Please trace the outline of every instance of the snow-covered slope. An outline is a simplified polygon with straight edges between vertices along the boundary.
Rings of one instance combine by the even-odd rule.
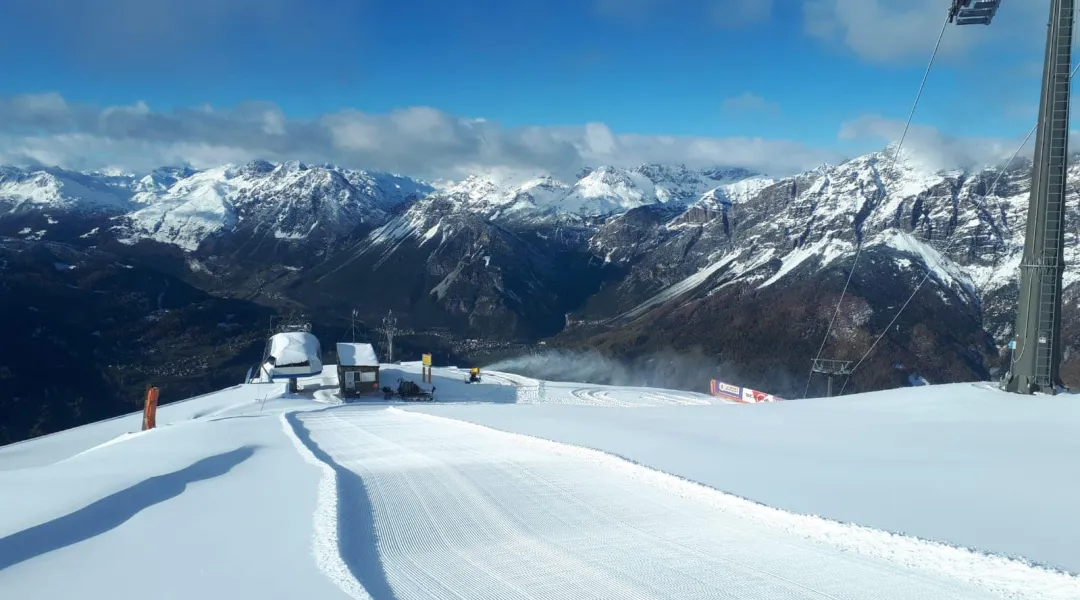
[[[228,168],[220,168],[194,174],[166,187],[164,183],[147,185],[152,189],[138,192],[134,198],[142,207],[129,214],[131,231],[129,241],[145,237],[161,242],[173,244],[190,251],[197,249],[202,240],[211,235],[233,227],[237,221],[235,210],[230,198],[250,182],[230,177]],[[140,180],[140,184],[150,183]]]
[[[971,171],[938,171],[923,165],[916,156],[890,148],[777,181],[749,179],[708,192],[683,214],[661,225],[647,223],[630,228],[616,219],[603,224],[590,241],[590,250],[596,255],[632,270],[618,290],[627,303],[616,315],[651,297],[674,299],[692,288],[700,296],[740,283],[758,289],[810,279],[831,268],[850,264],[860,243],[889,265],[860,263],[857,273],[872,278],[899,271],[916,281],[929,270],[931,278],[927,291],[939,294],[944,302],[966,303],[985,320],[987,331],[1002,341],[1009,332],[1021,251],[1030,181],[1030,162],[1017,161],[1006,172],[997,167]],[[1080,282],[1080,238],[1080,219],[1074,210],[1067,215],[1065,286]],[[1069,178],[1080,181],[1080,163],[1074,162]],[[1069,203],[1078,202],[1077,186],[1069,186]],[[716,274],[707,280],[697,277],[705,272]]]
[[[161,409],[158,429],[139,433],[137,414],[0,449],[0,591],[17,598],[98,597],[112,599],[154,597],[473,598],[707,598],[736,592],[739,598],[845,599],[994,598],[1070,599],[1080,597],[1079,554],[1062,540],[1075,539],[1077,486],[1058,475],[1072,456],[1070,441],[1080,415],[1065,398],[1025,399],[1023,408],[1000,392],[966,385],[828,400],[737,406],[688,392],[544,382],[504,373],[486,373],[484,384],[465,384],[465,370],[436,368],[437,403],[420,407],[375,401],[339,406],[332,366],[321,377],[301,381],[301,394],[287,397],[281,384],[244,385]],[[419,364],[383,365],[382,379],[418,378]]]
[[[0,166],[0,209],[7,211],[32,210],[65,210],[81,212],[93,212],[118,213],[127,209],[133,192],[130,178],[100,174],[86,174],[55,168],[32,170],[28,171],[11,167]]]
[[[598,449],[774,507],[1016,557],[1080,572],[1080,555],[1071,540],[1080,533],[1080,520],[1069,516],[1069,506],[1080,500],[1080,485],[1058,478],[1076,458],[1071,432],[1080,422],[1080,407],[1075,396],[1025,397],[1004,393],[987,384],[956,384],[770,404],[735,411],[701,402],[684,392],[549,382],[544,385],[544,403],[513,412],[483,405],[422,407],[414,409],[509,431]],[[535,402],[539,381],[514,376],[523,401]],[[667,406],[656,404],[648,410],[606,410],[616,406],[635,406],[674,395]]]
[[[785,180],[761,191],[747,206],[741,227],[745,239],[755,239],[760,247],[772,246],[790,273],[789,261],[803,262],[812,257],[819,268],[828,264],[841,242],[852,252],[860,238],[865,246],[883,245],[896,249],[895,258],[902,267],[916,271],[934,269],[936,279],[946,286],[984,294],[1011,284],[1018,275],[1015,268],[1024,235],[1019,225],[1025,221],[1030,165],[1014,165],[1007,174],[993,168],[969,173],[961,171],[941,172],[926,168],[914,157],[903,151],[894,163],[892,148]],[[1066,275],[1066,286],[1080,279],[1076,270]],[[1069,263],[1076,264],[1076,244],[1070,244]],[[1071,225],[1066,235],[1076,238],[1076,228]],[[1073,168],[1070,176],[1080,178],[1080,169]],[[805,252],[813,244],[815,251]]]

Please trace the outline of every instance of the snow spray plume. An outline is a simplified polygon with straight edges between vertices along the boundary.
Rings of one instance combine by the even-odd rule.
[[[666,350],[632,359],[620,360],[592,351],[547,350],[497,362],[487,368],[553,381],[567,381],[608,385],[656,387],[700,392],[708,391],[709,379],[734,375],[729,366],[721,366],[716,356],[706,355],[698,351],[679,353],[673,350]]]
[[[794,399],[798,380],[783,368],[773,367],[758,375],[750,375],[731,362],[720,362],[717,356],[707,354],[698,349],[682,352],[669,349],[631,359],[616,359],[594,350],[578,351],[551,349],[499,361],[486,368],[552,381],[566,381],[610,385],[654,387],[708,393],[710,379],[717,379]]]

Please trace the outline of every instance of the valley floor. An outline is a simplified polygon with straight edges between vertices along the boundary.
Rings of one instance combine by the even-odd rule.
[[[1022,507],[1044,518],[1013,524],[993,512],[1008,502],[1030,502],[1023,493],[1003,493],[970,511],[983,517],[985,549],[1011,555],[1028,546],[1062,571],[956,547],[978,516],[951,530],[954,506],[942,499],[985,493],[979,481],[997,467],[1005,451],[974,434],[955,438],[964,402],[990,401],[983,409],[1016,430],[1034,432],[1040,411],[1073,418],[1061,399],[1036,399],[1023,420],[992,402],[993,391],[951,385],[933,390],[959,400],[901,402],[887,395],[740,407],[686,392],[539,382],[507,374],[488,374],[483,385],[464,384],[464,371],[436,369],[437,403],[421,405],[368,401],[339,406],[332,375],[308,381],[297,396],[284,395],[280,384],[245,385],[160,409],[158,429],[139,434],[137,414],[0,449],[0,596],[15,598],[350,598],[830,598],[834,599],[981,598],[1080,598],[1076,551],[1052,542],[1078,525],[1062,472],[1040,490],[1049,501]],[[891,510],[869,510],[874,495],[851,490],[882,486],[889,478],[906,487],[912,515],[923,513],[920,534],[942,540],[940,544],[807,515],[814,513],[878,527]],[[1079,453],[1051,426],[1026,452],[1066,452],[1029,472],[1015,487],[1029,485]],[[948,438],[956,445],[931,478],[941,510],[921,506],[918,472]],[[863,439],[864,451],[853,449],[816,468],[811,464],[844,444],[843,430]],[[383,367],[384,385],[403,375],[419,381],[417,366]],[[921,430],[927,442],[922,451],[904,445],[906,427]],[[882,439],[888,423],[894,423],[893,439]],[[1058,528],[1039,531],[1053,517]],[[806,485],[831,472],[815,489]],[[1011,536],[1026,526],[1031,536]]]

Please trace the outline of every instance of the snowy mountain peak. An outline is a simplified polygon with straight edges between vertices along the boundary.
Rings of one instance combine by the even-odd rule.
[[[195,170],[184,167],[161,167],[142,177],[135,182],[133,187],[136,192],[145,192],[164,191],[175,185],[177,181],[191,176],[197,173]]]
[[[238,174],[246,176],[255,177],[272,172],[276,167],[275,165],[263,160],[255,160],[238,169]]]
[[[194,252],[207,238],[221,233],[247,229],[283,242],[295,242],[309,239],[337,238],[350,235],[362,224],[378,225],[388,219],[387,211],[409,200],[430,193],[431,187],[402,176],[346,170],[331,166],[309,166],[298,161],[275,164],[259,160],[238,167],[230,165],[199,171],[176,169],[160,169],[139,179],[128,181],[127,189],[134,194],[124,224],[117,229],[127,242],[149,238]]]
[[[562,181],[550,175],[523,177],[499,176],[492,174],[471,175],[463,180],[440,185],[440,193],[459,200],[463,209],[474,210],[493,218],[521,218],[529,214],[536,218],[559,214],[577,217],[601,217],[652,204],[692,204],[717,188],[747,180],[757,180],[750,187],[755,190],[773,182],[746,169],[738,168],[718,168],[707,171],[698,171],[681,164],[671,165],[647,163],[630,169],[609,165],[584,168],[573,182]],[[712,196],[726,194],[723,188]]]
[[[0,171],[0,204],[7,204],[12,211],[48,208],[83,212],[96,211],[114,213],[127,207],[131,198],[130,179],[118,178],[100,174],[95,176],[56,168],[43,168],[32,170],[24,170],[16,168],[6,168]],[[117,179],[122,180],[126,185],[117,185]]]
[[[299,171],[305,171],[309,169],[309,167],[301,161],[292,160],[290,161],[286,161],[278,165],[276,169],[277,171],[285,173],[291,173]]]
[[[563,210],[587,216],[599,216],[632,209],[655,201],[655,185],[642,173],[622,170],[609,166],[601,166],[575,183],[569,194],[560,201],[560,206]]]
[[[459,182],[450,184],[442,190],[446,195],[453,196],[461,196],[471,201],[498,194],[503,190],[493,178],[487,175],[471,175]]]
[[[726,182],[740,181],[745,179],[754,178],[765,178],[763,174],[739,167],[730,167],[726,168],[718,168],[701,171],[705,176],[715,181]]]
[[[762,175],[743,168],[717,168],[702,170],[695,170],[681,164],[676,165],[644,164],[632,170],[643,175],[657,185],[690,185],[698,188],[707,187],[721,183],[729,183],[752,177],[758,177]]]

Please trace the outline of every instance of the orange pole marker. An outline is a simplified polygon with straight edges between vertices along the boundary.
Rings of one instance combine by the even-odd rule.
[[[144,409],[143,431],[156,427],[156,412],[159,394],[158,388],[150,386],[147,390]]]

